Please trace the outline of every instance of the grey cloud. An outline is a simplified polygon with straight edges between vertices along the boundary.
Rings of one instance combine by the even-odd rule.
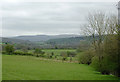
[[[80,25],[86,22],[86,19],[85,19],[89,12],[93,12],[97,10],[101,10],[104,12],[111,12],[116,13],[117,11],[116,7],[115,9],[115,4],[117,3],[85,3],[81,2],[75,3],[59,3],[53,2],[55,3],[41,2],[30,2],[32,3],[26,2],[21,2],[23,3],[11,4],[3,4],[2,6],[3,20],[2,18],[3,23],[4,35],[2,36],[8,36],[21,35],[21,34],[29,32],[30,33],[42,33],[47,34],[52,33],[50,34],[71,33],[79,33]],[[7,34],[11,32],[12,32],[11,34]],[[10,32],[8,32],[9,30]],[[20,32],[17,32],[18,31]]]

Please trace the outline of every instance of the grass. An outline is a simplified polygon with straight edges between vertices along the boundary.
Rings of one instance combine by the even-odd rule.
[[[63,52],[67,52],[67,51],[71,52],[75,52],[77,50],[73,49],[45,49],[41,50],[48,54],[51,54],[53,51],[54,55],[60,55],[62,51]]]
[[[62,60],[63,57],[60,56],[61,52],[66,52],[67,54],[68,50],[70,52],[76,52],[76,49],[43,49],[41,50],[45,52],[44,56],[45,55],[47,58],[49,54],[50,56],[53,51],[54,55],[52,58],[54,59],[56,55],[58,60]],[[78,60],[77,57],[73,57],[72,59],[73,61],[77,61]],[[32,53],[35,51],[33,50],[28,51]],[[67,57],[68,62],[70,59],[70,57]]]
[[[77,50],[73,49],[45,49],[41,50],[44,51],[46,56],[47,55],[49,54],[50,55],[53,51],[54,54],[53,59],[55,55],[56,56],[57,54],[57,59],[62,60],[62,57],[60,56],[61,52],[66,52],[67,54],[68,50],[70,52],[75,52]],[[76,60],[78,59],[74,57],[73,60],[77,61]],[[68,58],[67,56],[67,60],[70,60],[69,56]]]
[[[25,56],[9,55],[3,55],[2,68],[2,76],[3,74],[2,79],[5,80],[117,80],[117,77],[115,77],[111,75],[102,75],[98,72],[95,71],[92,67],[85,65],[74,63],[57,62],[55,62],[51,60],[40,60],[40,58],[29,56]]]
[[[75,49],[43,49],[41,50],[48,54],[51,54],[53,51],[54,55],[60,55],[61,52],[67,52],[67,51],[71,52],[75,52],[77,50]],[[35,51],[33,50],[28,51],[33,53]]]

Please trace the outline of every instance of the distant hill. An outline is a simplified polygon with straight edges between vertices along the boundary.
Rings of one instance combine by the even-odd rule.
[[[16,44],[14,43],[19,44],[25,44],[32,43],[30,41],[26,40],[17,39],[11,38],[5,38],[4,37],[0,38],[1,39],[3,40],[1,41],[5,43]]]
[[[65,48],[69,47],[70,48],[77,48],[81,46],[86,47],[88,47],[91,39],[91,37],[88,37],[82,36],[80,37],[74,37],[66,38],[52,39],[45,41],[45,44],[48,44],[53,46],[57,46],[59,48],[65,47]]]
[[[31,42],[27,40],[16,39],[10,38],[0,37],[1,40],[2,38],[2,43],[6,43],[14,45],[16,48],[20,48],[24,47],[33,48],[40,47],[35,43]]]
[[[74,35],[70,34],[72,35],[64,34],[62,35],[41,35],[27,36],[22,36],[12,37],[10,38],[17,39],[25,40],[34,41],[46,41],[52,39],[64,38],[77,37],[81,35]]]
[[[63,48],[75,48],[82,47],[87,48],[90,44],[92,40],[92,37],[91,36],[85,37],[87,36],[72,35],[56,35],[52,36],[46,35],[39,35],[35,36],[21,36],[9,38],[3,38],[2,40],[4,43],[17,44],[17,48],[18,47],[21,45],[27,46],[31,48],[56,48],[54,47]],[[96,36],[96,40],[97,38],[99,36]]]

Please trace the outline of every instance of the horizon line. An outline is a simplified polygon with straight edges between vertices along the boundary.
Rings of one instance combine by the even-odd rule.
[[[7,36],[0,36],[3,37],[14,37],[27,36],[37,36],[42,35],[51,36],[64,35],[77,35],[84,36],[81,34],[75,33],[77,34],[73,33],[63,33],[61,34],[32,34],[34,35],[29,34],[19,35]]]

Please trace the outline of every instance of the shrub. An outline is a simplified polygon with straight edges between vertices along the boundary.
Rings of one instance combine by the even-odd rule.
[[[44,57],[45,52],[44,52],[40,49],[36,48],[34,52],[36,57]]]
[[[24,55],[33,56],[33,53],[20,51],[16,51],[12,54],[17,55]]]
[[[41,57],[38,55],[36,55],[36,57]]]
[[[52,52],[51,55],[54,56],[54,52]]]
[[[17,55],[23,55],[25,53],[22,51],[15,51],[14,54]]]
[[[7,44],[5,47],[5,52],[10,55],[13,54],[14,50],[14,49],[13,45]]]
[[[100,62],[98,56],[93,57],[91,65],[92,66],[98,71],[99,71],[103,74],[114,74],[115,76],[116,70],[118,66],[116,62],[111,61],[111,58],[108,56],[106,54]]]
[[[92,59],[94,56],[94,54],[92,50],[91,51],[89,50],[85,52],[81,54],[80,53],[78,59],[79,63],[84,64],[89,64],[87,65],[91,64],[92,60]]]
[[[2,51],[2,54],[6,54],[6,52],[4,51]]]
[[[69,52],[68,50],[67,55],[69,57],[75,57],[77,55],[76,52]]]
[[[61,52],[61,54],[60,54],[63,58],[62,59],[63,61],[67,60],[67,53],[65,52]]]

